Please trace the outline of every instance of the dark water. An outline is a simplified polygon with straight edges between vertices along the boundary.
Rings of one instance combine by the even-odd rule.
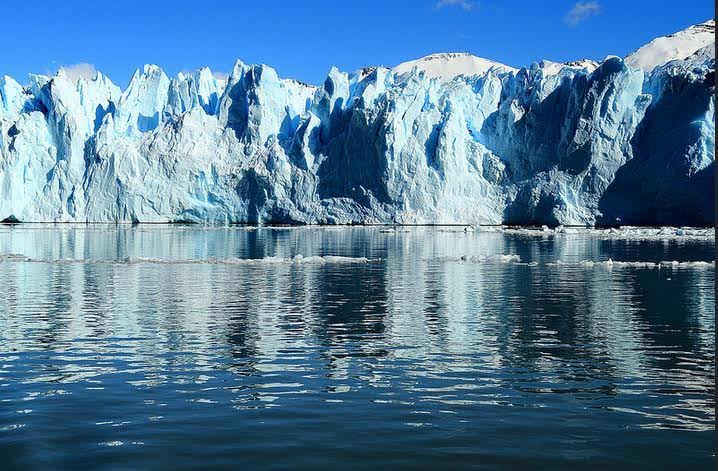
[[[500,233],[460,233],[424,228],[384,234],[378,228],[278,229],[151,227],[4,226],[0,231],[0,339],[0,465],[3,469],[154,468],[410,468],[414,469],[507,468],[713,469],[715,462],[714,266],[682,263],[672,267],[578,265],[579,261],[714,261],[713,241],[619,241],[580,235],[529,236]],[[338,255],[354,259],[311,259],[313,255]],[[306,256],[303,262],[289,260],[298,253]]]

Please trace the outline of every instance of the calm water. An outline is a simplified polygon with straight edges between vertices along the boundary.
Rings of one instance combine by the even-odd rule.
[[[680,264],[673,266],[579,264],[583,261],[714,261],[713,241],[618,241],[583,235],[531,236],[498,232],[463,233],[433,228],[413,228],[389,234],[378,228],[216,228],[156,226],[1,226],[0,235],[0,341],[0,457],[3,469],[109,468],[304,467],[451,469],[496,467],[654,469],[712,469],[715,464],[714,267],[708,264]]]

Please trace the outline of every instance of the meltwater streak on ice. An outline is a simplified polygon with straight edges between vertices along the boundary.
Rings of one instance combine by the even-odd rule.
[[[76,468],[109,464],[134,468],[234,466],[323,468],[344,459],[373,470],[379,465],[411,468],[536,466],[557,469],[593,463],[618,469],[634,466],[705,469],[713,465],[715,366],[714,269],[585,269],[580,261],[713,262],[715,243],[707,239],[620,240],[579,234],[544,234],[451,230],[444,228],[364,228],[320,229],[52,226],[0,227],[0,252],[40,259],[123,260],[143,257],[161,260],[253,259],[328,256],[367,258],[371,263],[258,264],[250,265],[149,263],[125,264],[0,263],[0,451],[7,466]],[[520,263],[482,262],[497,255],[517,255]],[[559,269],[548,264],[565,261]]]

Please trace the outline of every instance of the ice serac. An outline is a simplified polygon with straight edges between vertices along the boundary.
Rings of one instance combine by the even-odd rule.
[[[209,68],[205,67],[188,74],[180,73],[177,78],[171,81],[168,93],[167,113],[171,115],[176,116],[197,107],[201,108],[208,114],[216,114],[218,111],[219,99],[224,90],[225,83],[214,76]]]
[[[255,223],[401,223],[713,225],[714,221],[715,49],[713,42],[692,50],[684,57],[656,58],[657,67],[634,67],[629,59],[610,57],[599,63],[588,60],[565,63],[545,61],[518,70],[466,54],[439,54],[393,68],[369,67],[349,74],[332,68],[320,87],[282,78],[271,67],[237,62],[226,80],[218,78],[207,68],[169,78],[159,67],[150,65],[139,68],[124,92],[99,72],[95,78],[71,78],[61,71],[55,77],[32,76],[25,87],[9,77],[0,77],[0,221],[81,221]]]
[[[163,119],[168,103],[170,88],[170,80],[161,68],[155,65],[146,65],[135,72],[127,89],[119,99],[117,110],[114,120],[114,130],[120,134],[132,137],[137,137],[142,133],[153,130],[157,127]]]

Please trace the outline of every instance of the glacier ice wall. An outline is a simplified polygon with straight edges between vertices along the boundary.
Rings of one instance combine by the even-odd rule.
[[[709,225],[714,224],[715,50],[701,50],[685,60],[675,60],[646,73],[613,56],[591,67],[543,62],[517,71],[494,68],[481,75],[439,81],[416,69],[402,73],[381,67],[348,74],[333,68],[320,88],[281,78],[270,66],[236,63],[227,81],[216,79],[208,68],[170,78],[156,65],[139,68],[124,92],[100,73],[95,79],[33,76],[25,87],[9,77],[0,77],[0,221],[58,221],[332,223],[630,224]]]

